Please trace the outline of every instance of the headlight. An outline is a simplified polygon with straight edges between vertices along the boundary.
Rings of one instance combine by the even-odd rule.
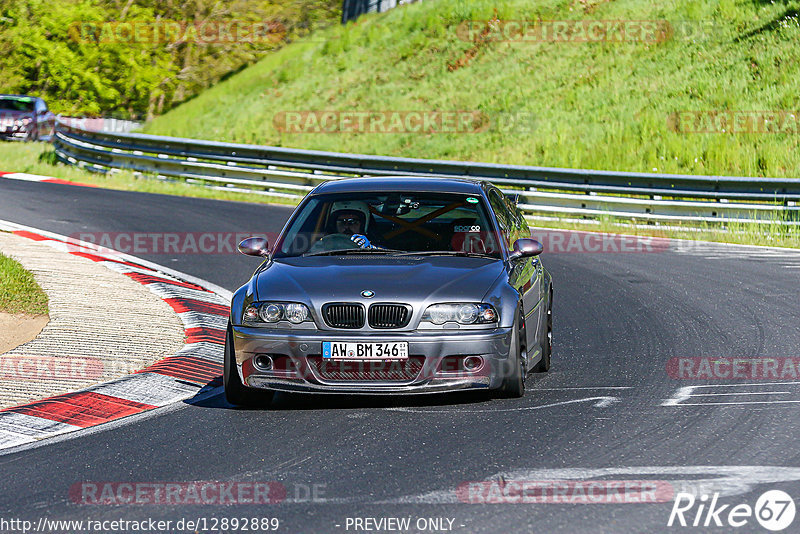
[[[310,313],[306,306],[302,304],[292,303],[285,306],[284,312],[285,316],[291,323],[298,324],[308,320],[310,320]]]
[[[248,325],[259,326],[271,325],[282,326],[278,323],[289,321],[288,322],[294,324],[300,324],[306,322],[313,322],[309,310],[304,304],[296,303],[272,302],[256,302],[247,306],[243,314],[243,322]]]
[[[33,119],[27,117],[22,119],[17,119],[14,121],[14,125],[18,127],[20,127],[28,125],[32,120]]]
[[[448,322],[455,322],[466,325],[475,324],[489,324],[498,322],[498,315],[495,309],[490,304],[476,303],[444,303],[429,306],[424,313],[422,317],[422,321],[426,321],[437,325],[441,325]]]
[[[284,307],[281,305],[272,303],[270,304],[262,305],[259,311],[259,316],[263,321],[271,323],[277,322],[283,317],[284,313]]]

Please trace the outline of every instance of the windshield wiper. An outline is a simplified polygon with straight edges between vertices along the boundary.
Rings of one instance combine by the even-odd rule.
[[[403,252],[397,256],[432,256],[437,255],[448,256],[477,257],[491,259],[500,259],[496,257],[488,254],[460,251],[421,251],[417,252]]]
[[[371,249],[354,248],[352,249],[344,249],[328,251],[323,251],[312,253],[306,253],[302,255],[305,257],[329,255],[363,254],[390,254],[403,253],[404,251],[392,249],[373,248]]]

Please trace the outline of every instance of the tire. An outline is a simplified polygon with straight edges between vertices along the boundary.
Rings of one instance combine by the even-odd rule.
[[[524,338],[520,331],[521,324],[519,319],[515,322],[507,364],[503,366],[504,374],[502,384],[499,390],[499,396],[506,398],[519,398],[523,396],[525,392],[525,378],[526,374],[525,363],[523,357],[522,341]]]
[[[232,327],[229,321],[227,329],[225,342],[224,359],[223,382],[226,400],[233,405],[247,407],[265,406],[269,404],[274,396],[274,392],[266,390],[262,390],[250,388],[243,385],[239,376],[234,356]]]
[[[533,367],[533,372],[540,373],[547,372],[551,366],[552,342],[552,300],[553,294],[552,289],[550,291],[546,316],[544,334],[544,338],[542,341],[542,359]]]

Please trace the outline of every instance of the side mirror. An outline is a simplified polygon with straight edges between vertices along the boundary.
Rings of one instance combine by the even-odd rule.
[[[245,255],[266,257],[269,253],[269,245],[267,239],[260,237],[250,237],[240,242],[238,246],[238,251]]]
[[[537,256],[543,252],[543,245],[538,241],[531,238],[520,238],[515,241],[513,247],[513,252],[510,254],[509,259],[513,260],[524,257],[532,257]]]

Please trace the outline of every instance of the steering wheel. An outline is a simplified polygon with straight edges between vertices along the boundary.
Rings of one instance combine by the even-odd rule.
[[[346,249],[351,249],[360,248],[351,240],[351,236],[341,233],[335,233],[324,236],[319,240],[313,244],[309,251],[310,253]]]

